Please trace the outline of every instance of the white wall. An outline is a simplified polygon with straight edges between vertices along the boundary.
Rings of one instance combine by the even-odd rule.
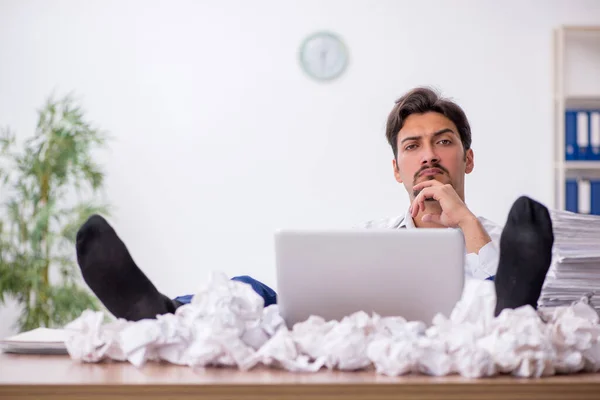
[[[476,170],[467,180],[467,202],[476,213],[503,223],[512,201],[523,193],[548,203],[552,200],[552,29],[561,24],[599,24],[600,2],[592,0],[436,1],[325,1],[321,0],[117,1],[1,0],[0,5],[0,124],[10,126],[23,137],[33,132],[36,110],[53,90],[60,94],[73,90],[80,95],[91,119],[116,137],[102,160],[107,169],[107,195],[118,209],[111,220],[146,274],[168,295],[193,293],[210,269],[222,270],[229,274],[249,274],[275,286],[272,231],[280,227],[345,227],[372,218],[398,214],[408,206],[403,187],[394,182],[391,167],[392,154],[384,138],[385,119],[396,98],[414,85],[435,85],[462,104],[472,123]],[[319,28],[335,31],[345,39],[351,54],[351,65],[342,79],[330,84],[317,84],[302,74],[295,55],[304,37]],[[0,334],[7,334],[11,309],[0,315]]]

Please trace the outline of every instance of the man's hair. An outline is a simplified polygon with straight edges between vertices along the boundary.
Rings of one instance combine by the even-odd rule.
[[[467,118],[461,107],[448,99],[442,97],[432,89],[423,87],[419,87],[411,90],[396,101],[394,107],[388,117],[386,128],[386,135],[388,142],[393,149],[394,158],[397,158],[398,149],[397,142],[397,137],[407,117],[412,114],[420,114],[428,112],[436,112],[441,114],[448,118],[456,125],[466,156],[466,152],[471,146],[471,129]]]

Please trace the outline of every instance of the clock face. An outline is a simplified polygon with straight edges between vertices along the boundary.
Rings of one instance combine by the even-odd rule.
[[[299,53],[300,63],[304,71],[312,78],[322,81],[327,81],[335,79],[343,73],[348,63],[348,53],[346,47],[340,38],[333,34],[328,32],[319,32],[310,36],[302,43]]]

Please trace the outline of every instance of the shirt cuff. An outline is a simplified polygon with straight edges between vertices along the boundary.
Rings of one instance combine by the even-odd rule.
[[[490,241],[480,249],[478,253],[470,253],[466,255],[465,266],[466,270],[465,272],[467,277],[478,279],[486,279],[496,274],[499,258],[499,252],[494,242]]]

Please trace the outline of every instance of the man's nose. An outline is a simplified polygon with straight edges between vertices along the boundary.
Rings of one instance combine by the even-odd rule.
[[[422,155],[422,162],[421,160],[422,165],[432,164],[437,163],[439,162],[439,158],[435,152],[432,147],[429,147],[425,146]]]

